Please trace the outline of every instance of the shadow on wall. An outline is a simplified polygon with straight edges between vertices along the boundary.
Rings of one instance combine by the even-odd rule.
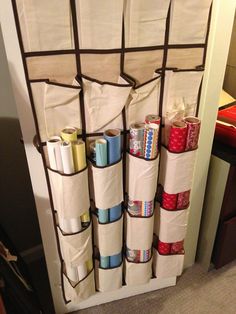
[[[0,161],[1,174],[0,179],[1,202],[0,203],[0,223],[16,247],[17,251],[24,251],[40,244],[41,240],[35,205],[26,158],[23,144],[20,142],[21,134],[19,122],[17,119],[11,118],[0,118],[0,140],[1,144]]]

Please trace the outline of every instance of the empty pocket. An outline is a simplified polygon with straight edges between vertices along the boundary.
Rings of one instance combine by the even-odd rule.
[[[89,194],[88,183],[88,168],[81,171],[74,174],[70,175],[61,174],[55,171],[48,169],[49,176],[52,194],[54,206],[54,208],[58,213],[59,218],[63,218],[67,219],[73,218],[77,218],[89,210],[90,206]]]
[[[125,281],[128,286],[132,286],[145,284],[149,282],[152,276],[152,257],[148,262],[136,263],[130,262],[126,260],[125,261]]]
[[[150,249],[152,245],[153,235],[154,215],[153,215],[149,217],[135,217],[130,215],[128,211],[126,211],[126,245],[129,249],[138,250],[148,250]]]
[[[152,201],[155,197],[157,184],[159,157],[152,160],[148,160],[134,156],[128,153],[127,154],[127,181],[128,181],[127,185],[129,198],[133,200],[146,201]]]
[[[115,206],[123,201],[123,190],[122,167],[122,159],[120,161],[114,164],[104,167],[99,167],[91,164],[92,169],[93,185],[94,194],[96,207],[102,209],[107,209]]]
[[[89,226],[89,227],[79,232],[72,234],[64,234],[58,227],[58,231],[59,239],[61,247],[63,259],[65,263],[66,266],[75,267],[76,267],[84,263],[92,258],[92,241],[91,226],[91,222]]]
[[[99,223],[97,218],[94,214],[93,218],[94,228],[94,242],[97,247],[98,247],[100,255],[103,256],[110,256],[115,255],[121,252],[123,244],[123,215],[121,216],[119,220],[112,222],[103,224]]]
[[[148,0],[144,2],[141,0],[128,0],[126,5],[125,12],[125,47],[141,47],[163,45],[164,43],[166,20],[167,14],[170,2],[170,0],[156,1]]]
[[[82,81],[83,81],[84,99],[85,108],[86,128],[87,132],[90,133],[101,131],[105,129],[112,128],[118,128],[123,129],[123,122],[121,113],[125,105],[129,95],[132,86],[130,82],[121,77],[117,78],[117,83],[103,82],[83,76]]]
[[[95,287],[94,274],[94,270],[92,270],[85,278],[76,284],[74,286],[71,282],[64,274],[63,276],[63,280],[65,297],[67,301],[71,301],[76,303],[86,299],[92,295],[95,294]]]
[[[72,27],[70,5],[69,1],[61,1],[59,6],[56,0],[47,1],[47,0],[36,1],[18,0],[16,2],[19,19],[22,38],[25,52],[55,50],[73,49],[74,45],[73,38],[73,31]]]
[[[212,0],[194,1],[196,0],[173,0],[171,6],[170,28],[169,35],[169,44],[200,44],[205,42],[207,32],[207,28],[209,12],[210,7]]]
[[[103,292],[116,290],[121,288],[122,286],[122,269],[123,263],[119,266],[114,268],[106,269],[100,268],[99,265],[98,261],[95,261],[95,270],[96,288],[97,290]]]
[[[126,112],[127,124],[128,128],[132,123],[137,123],[142,122],[147,115],[151,113],[158,115],[159,111],[159,104],[160,82],[160,76],[158,76],[137,87],[132,89],[130,95],[130,99],[131,99],[126,108]]]
[[[162,242],[171,243],[181,241],[185,238],[187,230],[187,226],[189,210],[187,209],[182,210],[170,211],[161,208],[156,212],[157,218],[157,224],[155,232],[158,236],[159,238]]]
[[[153,263],[154,273],[157,278],[167,278],[181,275],[183,270],[184,258],[184,254],[163,255],[159,254],[157,250],[153,248]]]
[[[159,182],[163,187],[165,192],[171,194],[176,194],[185,191],[191,190],[193,174],[196,155],[197,150],[189,151],[182,153],[172,153],[168,151],[165,147],[161,147],[161,151],[160,174],[159,178]]]

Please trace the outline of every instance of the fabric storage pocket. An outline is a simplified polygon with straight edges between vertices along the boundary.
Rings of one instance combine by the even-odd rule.
[[[187,191],[191,189],[194,167],[196,156],[197,150],[189,151],[182,153],[172,153],[168,151],[165,147],[161,147],[161,151],[160,174],[159,178],[159,182],[163,187],[165,192],[170,194],[174,194],[179,193],[183,191]]]
[[[162,242],[171,243],[181,241],[185,238],[187,230],[187,225],[188,219],[189,209],[170,211],[164,209],[160,207],[156,214],[157,216],[157,224],[154,231],[159,237],[159,238]]]
[[[123,201],[123,190],[122,167],[122,157],[118,162],[105,167],[99,167],[94,165],[90,163],[91,164],[93,181],[93,188],[95,200],[95,204],[97,208],[107,209],[115,206]]]
[[[91,226],[91,222],[88,227],[79,232],[71,234],[65,234],[60,230],[62,229],[58,228],[59,241],[60,241],[62,252],[62,256],[66,266],[75,267],[80,265],[91,259],[93,253],[92,252],[92,241]]]
[[[84,212],[89,210],[90,206],[89,194],[88,183],[88,167],[83,170],[70,175],[62,174],[50,169],[48,169],[49,176],[52,193],[54,208],[58,213],[58,216],[65,219],[76,218],[84,214]]]
[[[63,273],[63,280],[65,299],[66,297],[67,302],[71,301],[76,303],[82,301],[86,299],[92,295],[95,294],[95,287],[94,274],[94,270],[92,270],[86,277],[76,284],[74,285]]]
[[[184,254],[163,255],[159,254],[159,252],[155,249],[153,249],[153,263],[154,273],[157,278],[167,278],[176,276],[180,276],[182,274],[184,262]]]
[[[130,95],[130,101],[127,105],[126,110],[127,126],[129,127],[133,123],[142,122],[145,116],[151,113],[158,115],[159,111],[159,105],[160,83],[160,75],[157,76],[143,84],[132,89]]]
[[[71,20],[70,4],[69,1],[61,1],[59,6],[57,0],[53,0],[49,1],[45,0],[38,1],[18,0],[16,2],[24,48],[25,52],[39,51],[73,49],[74,47],[73,36],[73,32]]]
[[[123,4],[123,0],[110,1],[110,0],[97,1],[91,0],[82,1],[76,0],[77,21],[78,25],[79,37],[79,45],[81,49],[106,49],[121,48],[122,24]]]
[[[190,0],[173,0],[171,6],[171,10],[169,38],[169,44],[200,44],[205,42],[207,32],[207,28],[209,12],[212,0],[204,0],[200,1]]]
[[[37,115],[41,140],[45,141],[52,136],[59,135],[62,129],[66,126],[71,125],[78,128],[81,128],[81,119],[80,106],[79,95],[81,90],[80,86],[75,86],[50,82],[49,80],[39,80],[31,83],[35,107]]]
[[[158,174],[159,156],[151,160],[147,160],[143,158],[134,156],[127,152],[127,184],[128,194],[130,198],[134,200],[147,201],[151,201],[155,198]]]
[[[86,129],[88,133],[99,132],[109,128],[118,128],[123,129],[123,122],[121,113],[125,105],[131,90],[132,84],[121,76],[117,78],[117,83],[105,82],[101,82],[83,75],[82,78],[84,94],[85,115],[86,121]]]
[[[117,220],[112,222],[106,223],[99,223],[97,218],[96,215],[93,215],[94,231],[94,242],[97,247],[98,247],[100,255],[105,256],[111,256],[120,253],[122,249],[123,243],[123,215]]]
[[[129,212],[127,210],[126,212],[126,245],[129,249],[138,250],[147,250],[151,248],[152,244],[153,235],[154,217],[154,213],[152,216],[148,217],[137,217],[131,216]]]
[[[152,276],[152,257],[150,260],[146,262],[136,263],[125,260],[125,281],[128,286],[133,286],[145,284],[149,282]]]
[[[104,269],[99,267],[99,262],[95,260],[95,270],[96,288],[97,290],[103,292],[109,291],[113,291],[121,288],[122,286],[122,269],[123,263],[119,266],[114,268]]]
[[[127,0],[124,16],[125,24],[125,47],[141,47],[163,45],[164,43],[166,21],[170,0],[155,1],[149,0],[144,2],[141,0]]]

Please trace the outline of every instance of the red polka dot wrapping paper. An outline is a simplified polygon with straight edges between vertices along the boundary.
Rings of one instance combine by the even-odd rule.
[[[180,241],[179,241],[171,244],[171,253],[174,254],[178,253],[182,253],[182,252],[184,249],[184,240]]]
[[[171,248],[171,243],[166,243],[159,240],[158,241],[158,252],[161,254],[166,255],[170,254]]]
[[[177,200],[177,204],[176,208],[179,209],[187,208],[189,204],[190,194],[190,190],[186,191],[183,192],[179,193],[178,192]]]
[[[185,151],[187,134],[187,126],[185,123],[181,122],[174,122],[171,127],[170,130],[169,140],[168,145],[168,150],[171,152],[177,153],[181,153]]]
[[[194,117],[186,117],[184,120],[187,126],[187,130],[186,145],[185,150],[193,150],[197,148],[198,144],[199,135],[200,131],[200,124],[201,126],[200,120]]]

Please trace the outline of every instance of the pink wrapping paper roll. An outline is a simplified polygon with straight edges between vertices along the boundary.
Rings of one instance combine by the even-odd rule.
[[[169,251],[173,254],[182,253],[184,249],[184,240],[180,241],[177,241],[179,242],[172,243],[171,247],[171,251]]]
[[[168,144],[168,150],[171,152],[180,153],[185,151],[187,134],[187,126],[185,122],[180,121],[176,121],[172,123],[170,130],[170,132]]]
[[[190,194],[190,190],[186,191],[183,192],[179,193],[178,192],[177,201],[177,209],[182,209],[187,208],[189,204]]]
[[[201,124],[199,119],[195,117],[188,117],[184,118],[184,120],[185,124],[186,122],[187,128],[186,146],[185,149],[187,151],[196,149],[198,145],[199,134],[200,130],[200,126]]]

